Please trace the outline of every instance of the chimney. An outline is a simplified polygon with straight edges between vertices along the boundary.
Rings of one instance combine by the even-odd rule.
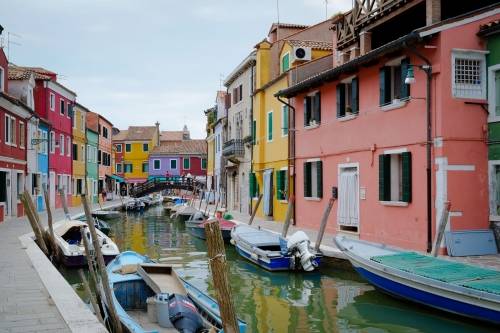
[[[157,146],[161,145],[160,144],[160,135],[161,135],[159,127],[160,123],[158,121],[154,124],[156,125],[157,135]]]
[[[183,130],[183,140],[190,140],[190,133],[188,129],[187,125],[184,125]]]

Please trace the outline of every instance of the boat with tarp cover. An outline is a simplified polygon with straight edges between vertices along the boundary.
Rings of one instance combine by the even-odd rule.
[[[396,297],[405,299],[445,311],[468,317],[493,323],[500,324],[500,271],[442,259],[409,251],[405,251],[374,243],[351,239],[344,236],[336,236],[335,241],[340,250],[344,253],[359,274],[380,290]]]

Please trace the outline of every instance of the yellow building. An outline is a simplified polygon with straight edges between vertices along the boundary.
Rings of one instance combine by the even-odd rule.
[[[148,164],[149,155],[153,148],[159,145],[160,140],[159,123],[155,126],[130,126],[128,129],[127,134],[124,140],[123,155],[123,168],[125,180],[129,184],[138,184],[144,182],[148,179],[149,171],[149,162]]]
[[[252,172],[250,179],[250,193],[253,198],[254,207],[260,193],[264,195],[256,215],[260,217],[282,222],[285,218],[288,203],[288,199],[293,192],[293,177],[288,170],[293,170],[289,165],[289,140],[288,136],[289,120],[289,107],[278,100],[274,95],[279,91],[288,87],[289,74],[294,67],[326,56],[332,53],[333,44],[332,39],[333,35],[329,29],[331,22],[327,20],[311,27],[287,24],[273,24],[266,39],[256,45],[256,59],[255,90],[253,104],[253,128],[252,133],[254,145],[253,151]]]
[[[72,206],[81,206],[81,199],[80,195],[85,192],[86,161],[86,153],[85,155],[86,147],[86,115],[88,111],[85,107],[77,103],[73,108],[72,129],[73,140],[72,153],[73,158],[72,165]]]
[[[214,190],[214,175],[215,161],[214,130],[214,126],[216,119],[216,108],[212,108],[205,111],[205,115],[207,116],[207,124],[206,128],[207,132],[207,139],[206,137],[207,145],[207,190]]]

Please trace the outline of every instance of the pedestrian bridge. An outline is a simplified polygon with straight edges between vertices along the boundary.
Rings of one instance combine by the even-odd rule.
[[[132,197],[140,197],[156,192],[173,189],[185,190],[190,191],[201,190],[205,184],[192,178],[184,177],[156,177],[145,182],[137,185],[129,192]]]

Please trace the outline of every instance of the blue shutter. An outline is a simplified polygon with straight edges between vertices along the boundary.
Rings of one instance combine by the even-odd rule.
[[[322,122],[321,121],[321,96],[320,91],[313,96],[313,119],[318,123]]]
[[[401,82],[400,80],[401,88],[401,97],[402,99],[407,98],[410,96],[410,85],[405,83],[405,79],[406,79],[409,66],[410,62],[409,58],[404,58],[406,59],[401,60]]]
[[[411,152],[403,152],[401,158],[402,156],[402,202],[411,202],[412,196],[412,179],[411,156]]]
[[[304,165],[304,197],[311,197],[311,180],[310,182],[311,174],[311,163],[307,162],[305,162]]]
[[[352,113],[357,114],[359,113],[359,80],[356,76],[356,78],[352,79],[351,86],[352,87],[351,104]]]
[[[318,161],[316,162],[317,180],[317,196],[318,198],[322,198],[323,196],[323,182],[322,165],[322,161]]]
[[[380,99],[379,103],[380,105],[384,105],[390,102],[391,97],[390,67],[385,66],[381,68],[379,73],[380,89]]]
[[[390,201],[390,167],[391,155],[380,154],[379,157],[379,201]]]
[[[305,96],[304,99],[304,125],[305,127],[309,125],[310,116],[311,108],[311,99],[309,96]]]

